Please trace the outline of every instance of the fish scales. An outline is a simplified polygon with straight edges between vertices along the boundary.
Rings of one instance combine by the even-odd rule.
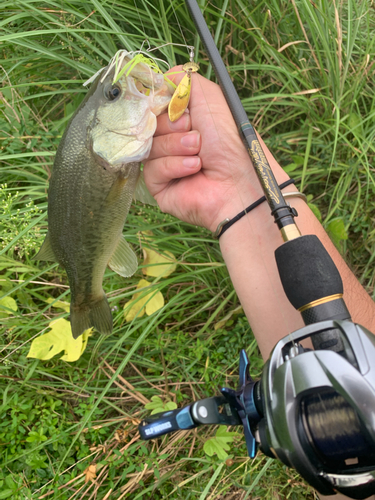
[[[108,74],[103,83],[98,77],[69,124],[58,147],[48,192],[48,211],[49,233],[36,259],[57,260],[66,270],[71,290],[71,306],[70,311],[73,336],[77,337],[93,325],[100,333],[109,334],[112,330],[112,314],[102,287],[103,276],[107,265],[123,276],[131,276],[137,268],[137,258],[123,237],[122,232],[134,193],[140,180],[140,161],[131,160],[147,158],[156,124],[156,116],[142,93],[137,90],[131,77],[122,77],[117,85],[112,85],[112,75]],[[172,89],[166,87],[158,93],[156,114],[168,105]],[[113,98],[107,99],[114,88],[121,93]],[[144,192],[146,187],[141,186],[139,191]],[[162,87],[160,77],[158,83]]]

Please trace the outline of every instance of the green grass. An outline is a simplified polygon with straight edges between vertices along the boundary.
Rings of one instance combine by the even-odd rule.
[[[134,205],[124,230],[142,262],[138,231],[152,230],[154,244],[160,251],[171,250],[180,264],[171,276],[155,282],[154,288],[162,292],[167,302],[161,311],[125,324],[123,308],[143,275],[141,269],[128,281],[108,271],[104,284],[116,320],[112,337],[92,336],[81,360],[70,365],[56,358],[46,362],[26,358],[31,340],[46,330],[51,320],[68,314],[47,304],[47,298],[70,301],[66,275],[56,264],[45,265],[31,260],[45,236],[48,180],[59,139],[69,119],[86,92],[81,84],[101,67],[121,48],[137,49],[146,37],[153,46],[169,42],[195,44],[202,75],[214,76],[183,2],[118,1],[114,3],[91,0],[48,2],[18,0],[0,3],[1,95],[0,220],[1,230],[0,263],[1,297],[14,299],[18,310],[3,309],[0,376],[0,498],[102,499],[107,498],[217,500],[256,498],[314,499],[314,493],[294,472],[260,454],[255,460],[248,459],[243,438],[229,451],[233,464],[205,455],[202,444],[216,431],[210,427],[144,444],[136,437],[137,421],[148,414],[143,405],[155,395],[181,405],[213,394],[223,385],[236,386],[239,349],[246,348],[251,358],[253,375],[259,376],[263,365],[244,314],[234,314],[219,325],[219,321],[239,306],[216,242],[206,230],[189,226],[148,206]],[[338,220],[349,237],[337,244],[369,293],[374,294],[375,217],[374,140],[375,133],[374,70],[375,16],[369,2],[311,2],[222,0],[213,4],[199,2],[249,116],[279,160],[321,212],[326,227]],[[187,61],[184,48],[168,46],[159,53],[172,64]],[[97,469],[96,483],[84,483],[83,472],[94,463]]]

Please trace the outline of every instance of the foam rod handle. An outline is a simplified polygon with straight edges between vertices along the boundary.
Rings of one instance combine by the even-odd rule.
[[[306,325],[328,320],[339,320],[350,319],[350,315],[343,299],[343,284],[339,273],[332,259],[318,238],[314,235],[307,235],[296,238],[285,243],[275,251],[276,260],[279,273],[284,290],[289,300],[294,307],[301,312],[304,321]],[[340,335],[334,330],[328,333],[321,334],[319,341],[313,342],[315,348],[331,348],[335,350],[342,350],[338,345]]]

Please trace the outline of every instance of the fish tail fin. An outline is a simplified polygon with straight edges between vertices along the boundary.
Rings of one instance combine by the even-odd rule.
[[[78,338],[85,330],[94,327],[99,332],[106,335],[112,333],[113,323],[111,310],[105,295],[104,295],[98,300],[88,305],[80,306],[75,306],[73,302],[72,302],[70,310],[70,316],[72,332],[74,339]]]

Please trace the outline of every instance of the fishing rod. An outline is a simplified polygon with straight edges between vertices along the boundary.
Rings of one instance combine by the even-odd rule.
[[[278,342],[265,365],[260,380],[254,381],[250,375],[250,365],[245,350],[240,353],[238,389],[222,388],[221,395],[201,400],[183,408],[159,414],[156,418],[146,418],[139,426],[141,439],[151,439],[173,431],[189,429],[208,424],[242,425],[249,456],[254,457],[258,447],[266,454],[296,469],[316,490],[325,495],[332,495],[339,492],[356,499],[364,499],[375,493],[375,336],[365,328],[352,322],[343,298],[343,284],[336,266],[316,235],[301,235],[294,218],[299,214],[285,200],[215,44],[196,0],[186,0],[186,4],[202,41],[257,174],[265,196],[284,243],[275,250],[275,258],[282,286],[290,302],[301,314],[306,326],[290,334]],[[314,350],[305,349],[300,342],[311,339]]]

